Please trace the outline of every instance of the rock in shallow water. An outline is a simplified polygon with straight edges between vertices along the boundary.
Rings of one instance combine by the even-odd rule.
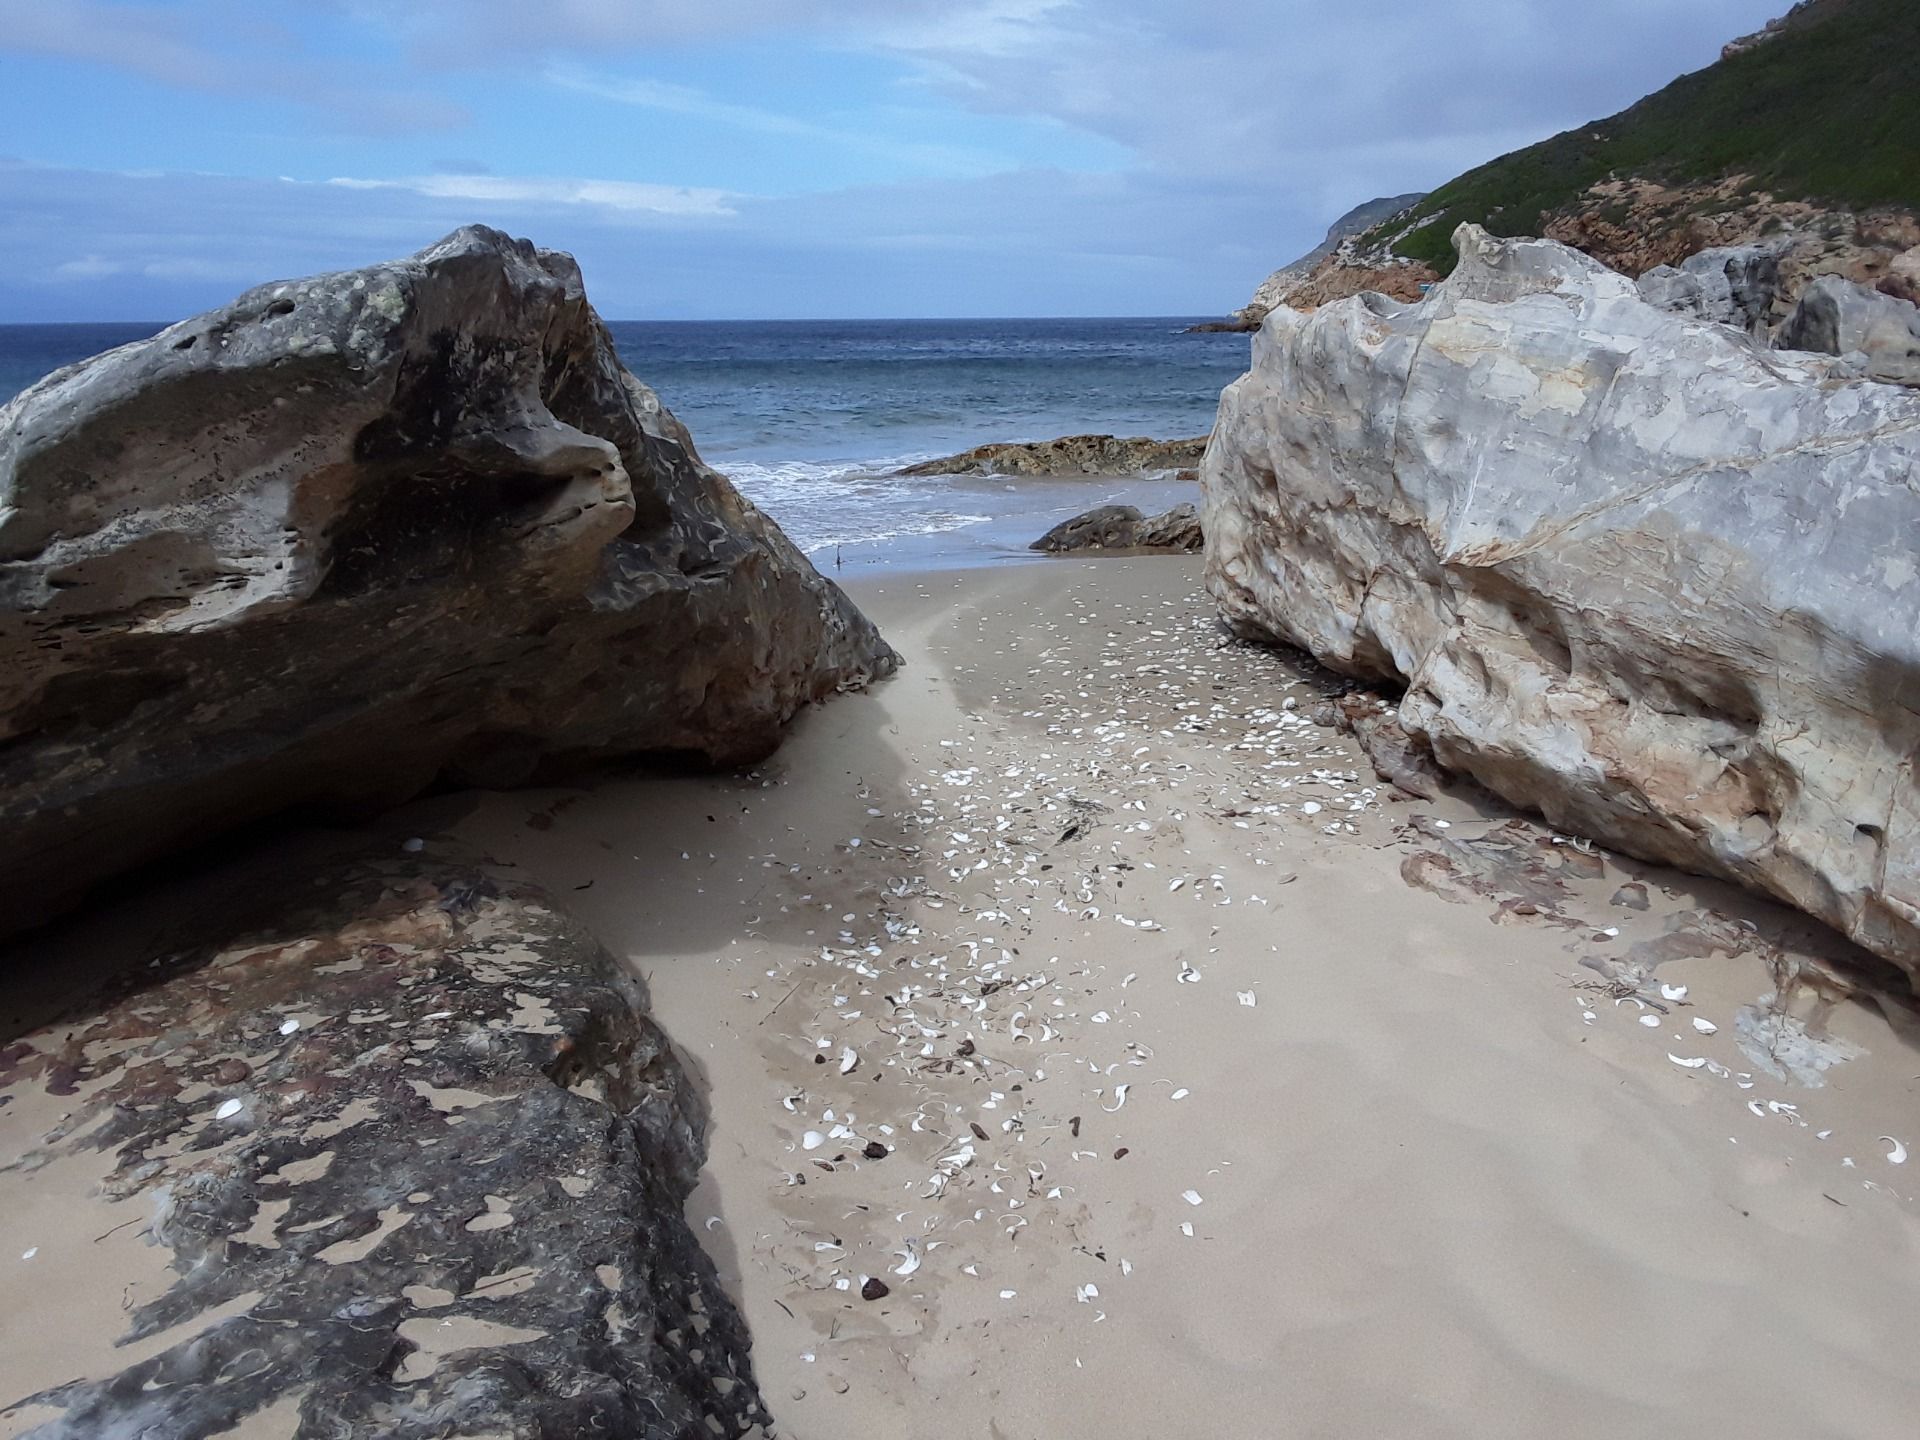
[[[474,226],[404,261],[257,289],[224,308],[52,375],[0,409],[0,868],[0,930],[37,921],[72,903],[89,883],[212,832],[298,804],[352,813],[394,803],[435,782],[505,786],[570,763],[635,752],[684,752],[724,765],[765,755],[799,706],[890,671],[897,659],[860,613],[757,510],[700,461],[684,428],[621,365],[570,258]]]
[[[18,1158],[24,1181],[83,1149],[107,1154],[106,1197],[145,1201],[149,1241],[171,1251],[170,1286],[126,1315],[121,1342],[148,1353],[114,1373],[57,1378],[34,1397],[0,1396],[61,1412],[29,1432],[39,1440],[124,1435],[179,1440],[225,1432],[272,1405],[297,1403],[299,1440],[346,1435],[393,1437],[617,1435],[667,1440],[736,1436],[763,1420],[744,1327],[682,1215],[704,1154],[704,1115],[690,1081],[646,1012],[645,989],[538,891],[461,865],[413,859],[282,868],[273,878],[295,897],[135,974],[112,994],[0,1051],[0,1097],[37,1089],[75,1098],[60,1125]]]
[[[1275,311],[1256,341],[1253,371],[1227,389],[1203,473],[1209,587],[1235,630],[1301,645],[1335,670],[1406,685],[1398,719],[1444,763],[1567,829],[1649,858],[1731,878],[1795,904],[1920,974],[1920,809],[1910,765],[1920,741],[1920,515],[1920,397],[1891,386],[1832,382],[1835,362],[1758,350],[1744,336],[1646,306],[1630,281],[1551,241],[1499,241],[1462,226],[1456,275],[1418,306],[1367,295],[1307,314]]]
[[[1159,515],[1147,516],[1131,505],[1104,505],[1060,523],[1031,545],[1032,550],[1055,553],[1087,550],[1120,549],[1188,552],[1201,550],[1203,541],[1197,509],[1193,504],[1181,504]]]

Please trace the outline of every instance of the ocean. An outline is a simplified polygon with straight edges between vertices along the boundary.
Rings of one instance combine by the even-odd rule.
[[[1026,557],[1026,545],[1059,520],[1102,503],[1133,503],[1151,511],[1195,496],[1191,484],[1162,477],[1115,480],[899,476],[903,465],[987,443],[1100,432],[1173,438],[1207,433],[1221,389],[1247,368],[1249,339],[1243,334],[1180,334],[1190,317],[1082,320],[611,323],[621,358],[687,424],[702,455],[780,523],[800,546],[826,567],[969,565]],[[155,332],[157,324],[0,326],[0,403],[60,365]]]

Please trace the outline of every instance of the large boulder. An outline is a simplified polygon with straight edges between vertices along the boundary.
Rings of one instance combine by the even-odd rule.
[[[1895,387],[1834,381],[1835,362],[1765,351],[1728,329],[1681,318],[1644,304],[1631,281],[1554,242],[1499,240],[1463,225],[1457,273],[1417,306],[1366,295],[1310,314],[1276,310],[1256,339],[1253,370],[1226,390],[1202,473],[1208,585],[1235,630],[1300,645],[1337,671],[1405,686],[1398,719],[1445,764],[1554,822],[1637,855],[1732,879],[1796,904],[1920,974],[1920,813],[1911,764],[1920,742],[1920,496],[1920,397]]]
[[[1765,246],[1710,247],[1687,258],[1677,266],[1659,265],[1641,275],[1637,283],[1641,297],[1654,306],[1716,323],[1727,324],[1756,335],[1764,334],[1770,325],[1780,285],[1779,253]]]
[[[400,262],[265,287],[151,338],[57,372],[0,409],[0,870],[0,929],[37,921],[73,901],[89,883],[202,836],[294,805],[357,812],[403,799],[434,783],[509,785],[562,765],[631,752],[677,752],[725,765],[763,756],[799,706],[888,671],[896,659],[868,622],[767,520],[699,459],[685,430],[621,364],[569,258],[476,226]]]
[[[1890,383],[1920,386],[1920,308],[1911,302],[1835,275],[1824,275],[1808,286],[1774,340],[1778,348],[1849,357],[1866,377]]]
[[[0,1393],[0,1429],[48,1440],[117,1436],[180,1440],[225,1433],[433,1440],[443,1437],[627,1436],[674,1440],[740,1435],[763,1421],[745,1327],[683,1215],[705,1153],[701,1097],[648,1013],[643,985],[538,890],[460,862],[280,852],[198,884],[199,935],[153,953],[124,946],[125,978],[0,1050],[0,1105],[11,1131],[0,1191],[15,1286],[56,1286],[63,1319],[48,1342],[16,1344],[6,1373],[31,1393]]]

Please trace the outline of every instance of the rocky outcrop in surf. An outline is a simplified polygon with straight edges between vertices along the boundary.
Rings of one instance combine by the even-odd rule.
[[[1207,443],[1206,437],[1162,441],[1145,437],[1122,438],[1104,434],[1067,436],[1048,441],[985,444],[959,454],[914,464],[900,472],[907,475],[990,474],[1033,476],[1115,476],[1171,470],[1177,471],[1197,466]]]
[[[1645,304],[1630,280],[1553,241],[1499,240],[1463,225],[1456,274],[1417,306],[1367,295],[1309,313],[1275,311],[1256,342],[1253,371],[1226,390],[1202,475],[1209,587],[1234,630],[1299,645],[1336,671],[1404,687],[1396,717],[1407,735],[1500,795],[1631,854],[1729,878],[1799,906],[1920,977],[1920,803],[1910,766],[1920,738],[1920,575],[1909,540],[1920,527],[1920,396],[1889,385],[1845,382],[1845,362],[1763,350],[1728,327],[1687,319]]]
[[[474,226],[404,261],[256,289],[224,308],[51,375],[0,409],[0,863],[7,871],[0,929],[40,920],[73,902],[90,883],[227,828],[293,807],[351,814],[391,804],[434,784],[506,786],[597,757],[664,751],[728,765],[765,755],[799,706],[889,672],[896,658],[870,624],[761,514],[700,460],[686,431],[620,363],[571,258]]]

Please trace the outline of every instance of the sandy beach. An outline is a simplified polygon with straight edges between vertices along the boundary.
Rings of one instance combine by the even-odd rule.
[[[848,587],[908,661],[893,681],[805,714],[777,756],[743,776],[626,773],[560,789],[432,798],[379,822],[435,852],[477,852],[546,884],[650,985],[655,1014],[707,1088],[710,1162],[687,1213],[751,1324],[758,1377],[781,1436],[1101,1437],[1190,1433],[1304,1436],[1904,1436],[1920,1403],[1908,1322],[1920,1269],[1920,1066],[1909,1026],[1847,991],[1846,948],[1805,920],[1714,884],[1617,860],[1465,796],[1420,801],[1383,785],[1346,737],[1307,718],[1330,678],[1218,630],[1194,560],[1154,556],[876,577]],[[0,1119],[0,1403],[111,1365],[114,1318],[165,1261],[75,1167],[14,1165],[75,1100],[14,1092]],[[174,876],[116,914],[36,937],[38,985],[89,955],[135,963],[158,908],[193,903],[195,878]],[[0,1007],[15,1036],[45,1014],[23,990]],[[257,1416],[240,1434],[291,1435],[291,1411]],[[44,1413],[0,1411],[0,1437],[25,1434]]]

